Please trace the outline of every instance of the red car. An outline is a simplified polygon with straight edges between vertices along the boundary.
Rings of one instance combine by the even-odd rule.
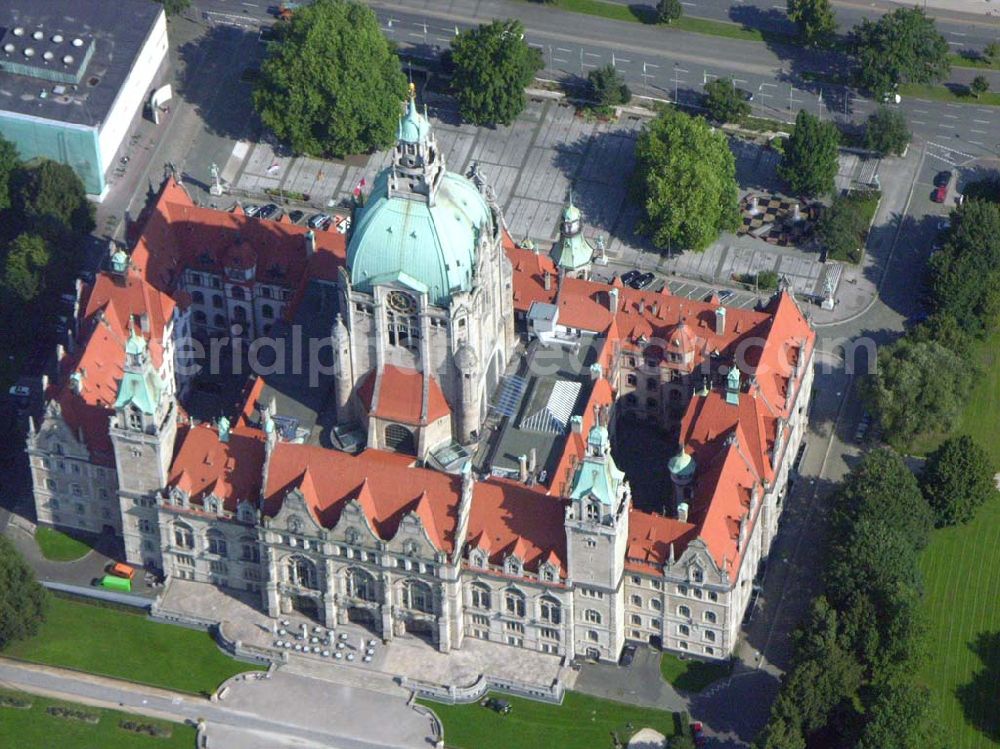
[[[703,723],[700,721],[695,721],[690,724],[690,727],[694,741],[696,747],[702,747],[706,745],[708,741],[707,737],[704,733]]]
[[[931,196],[932,201],[938,203],[944,203],[946,199],[948,190],[947,185],[942,185],[937,187],[934,191]]]

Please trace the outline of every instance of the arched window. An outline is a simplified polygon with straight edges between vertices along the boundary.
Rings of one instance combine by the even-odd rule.
[[[201,310],[196,310],[194,313],[194,321],[199,324],[207,324],[207,316],[205,312]]]
[[[245,536],[240,539],[241,555],[241,559],[244,561],[258,563],[260,562],[260,553],[258,544],[255,538],[249,536]]]
[[[129,428],[133,430],[142,430],[142,415],[138,408],[133,407],[128,410],[127,415]]]
[[[226,323],[226,318],[221,314],[216,314],[214,317],[214,322],[215,326],[220,327],[225,327]]]
[[[600,520],[601,516],[600,504],[597,502],[587,502],[586,511],[587,520],[593,522],[597,522]]]
[[[587,622],[595,624],[602,624],[602,617],[599,611],[592,609],[587,609],[584,613],[584,617]]]
[[[546,596],[541,599],[540,606],[540,611],[541,621],[556,625],[561,624],[561,608],[559,603],[556,599]]]
[[[471,587],[471,599],[473,608],[486,609],[491,609],[491,594],[490,590],[487,586],[480,583],[474,583]]]
[[[272,306],[268,304],[264,304],[261,308],[261,313],[263,318],[268,319],[272,319],[274,316],[274,311]]]
[[[714,624],[717,622],[717,616],[715,612],[709,611],[704,612],[704,621]]]
[[[397,424],[388,424],[385,429],[385,443],[387,449],[402,453],[416,455],[416,444],[413,433],[404,426]]]
[[[678,606],[678,615],[685,617],[690,617],[690,611],[689,607],[685,605]]]
[[[235,299],[242,300],[246,299],[246,292],[242,287],[238,286],[233,286],[231,292],[232,297]]]
[[[420,581],[414,580],[409,580],[404,585],[405,604],[408,608],[425,613],[433,613],[434,609],[433,600],[433,593],[429,585]]]
[[[192,302],[199,304],[204,304],[204,296],[202,292],[197,290],[192,292]]]
[[[177,547],[184,549],[193,549],[194,545],[194,539],[193,532],[190,526],[182,523],[174,523],[174,540]]]
[[[358,568],[352,568],[347,571],[346,578],[348,596],[366,601],[373,602],[377,600],[377,593],[375,579],[367,572]]]
[[[315,566],[311,561],[304,557],[298,556],[292,556],[287,563],[287,574],[288,582],[293,585],[304,588],[313,589],[318,589],[318,579]]]
[[[241,305],[236,305],[233,309],[233,316],[235,320],[240,322],[244,322],[248,319],[247,311],[245,307]]]
[[[659,599],[651,599],[650,604],[653,609],[658,611],[662,610],[662,603]]]
[[[510,589],[505,592],[505,613],[512,616],[525,617],[525,597],[521,592],[513,589]]]
[[[215,294],[212,298],[212,303],[214,308],[221,309],[224,305],[223,299],[221,295]]]
[[[212,554],[216,554],[220,556],[227,556],[228,551],[227,542],[223,534],[219,530],[212,529],[207,532],[207,544],[208,552]]]

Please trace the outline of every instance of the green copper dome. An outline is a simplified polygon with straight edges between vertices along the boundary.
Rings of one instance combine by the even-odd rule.
[[[389,195],[389,169],[377,176],[371,195],[357,217],[348,249],[347,262],[352,284],[358,290],[370,293],[374,285],[385,282],[398,281],[419,292],[427,292],[430,304],[447,308],[453,293],[470,290],[476,261],[480,226],[492,232],[492,214],[478,189],[465,177],[445,172],[442,177],[432,205],[422,196]]]
[[[408,143],[420,143],[426,140],[430,132],[430,125],[426,118],[421,115],[417,110],[416,102],[414,98],[410,98],[407,105],[407,110],[405,115],[399,122],[398,140]]]
[[[682,445],[680,451],[668,460],[668,469],[673,476],[684,477],[689,476],[694,473],[696,467],[695,462],[691,456],[686,451]]]

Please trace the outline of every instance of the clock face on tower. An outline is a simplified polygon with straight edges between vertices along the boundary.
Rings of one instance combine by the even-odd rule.
[[[416,300],[410,295],[401,291],[391,291],[387,297],[387,304],[393,311],[402,314],[410,315],[416,313]]]

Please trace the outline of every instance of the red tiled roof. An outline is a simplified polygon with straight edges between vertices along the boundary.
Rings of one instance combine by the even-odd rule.
[[[690,541],[698,536],[698,528],[693,524],[664,516],[632,509],[629,515],[629,536],[626,554],[626,567],[631,570],[656,575],[662,575],[662,565],[669,560],[671,543],[673,544],[675,558],[679,558]]]
[[[264,435],[260,430],[238,425],[231,430],[228,443],[220,441],[218,429],[204,424],[192,427],[182,426],[178,431],[178,441],[168,480],[168,486],[177,487],[189,493],[191,503],[200,504],[211,494],[222,500],[224,510],[235,513],[239,501],[248,500],[255,501],[258,496],[264,457]]]
[[[426,419],[423,415],[423,390],[424,374],[415,370],[386,364],[380,378],[374,368],[367,373],[358,387],[358,395],[365,408],[372,416],[411,425],[425,425],[450,415],[451,411],[438,382],[433,376],[429,376],[427,396]]]
[[[614,399],[611,384],[603,376],[594,382],[587,401],[582,411],[582,429],[580,434],[570,430],[561,454],[552,475],[549,485],[553,494],[564,496],[569,493],[576,465],[583,457],[586,451],[586,439],[594,425],[595,413],[595,406],[610,406]]]

